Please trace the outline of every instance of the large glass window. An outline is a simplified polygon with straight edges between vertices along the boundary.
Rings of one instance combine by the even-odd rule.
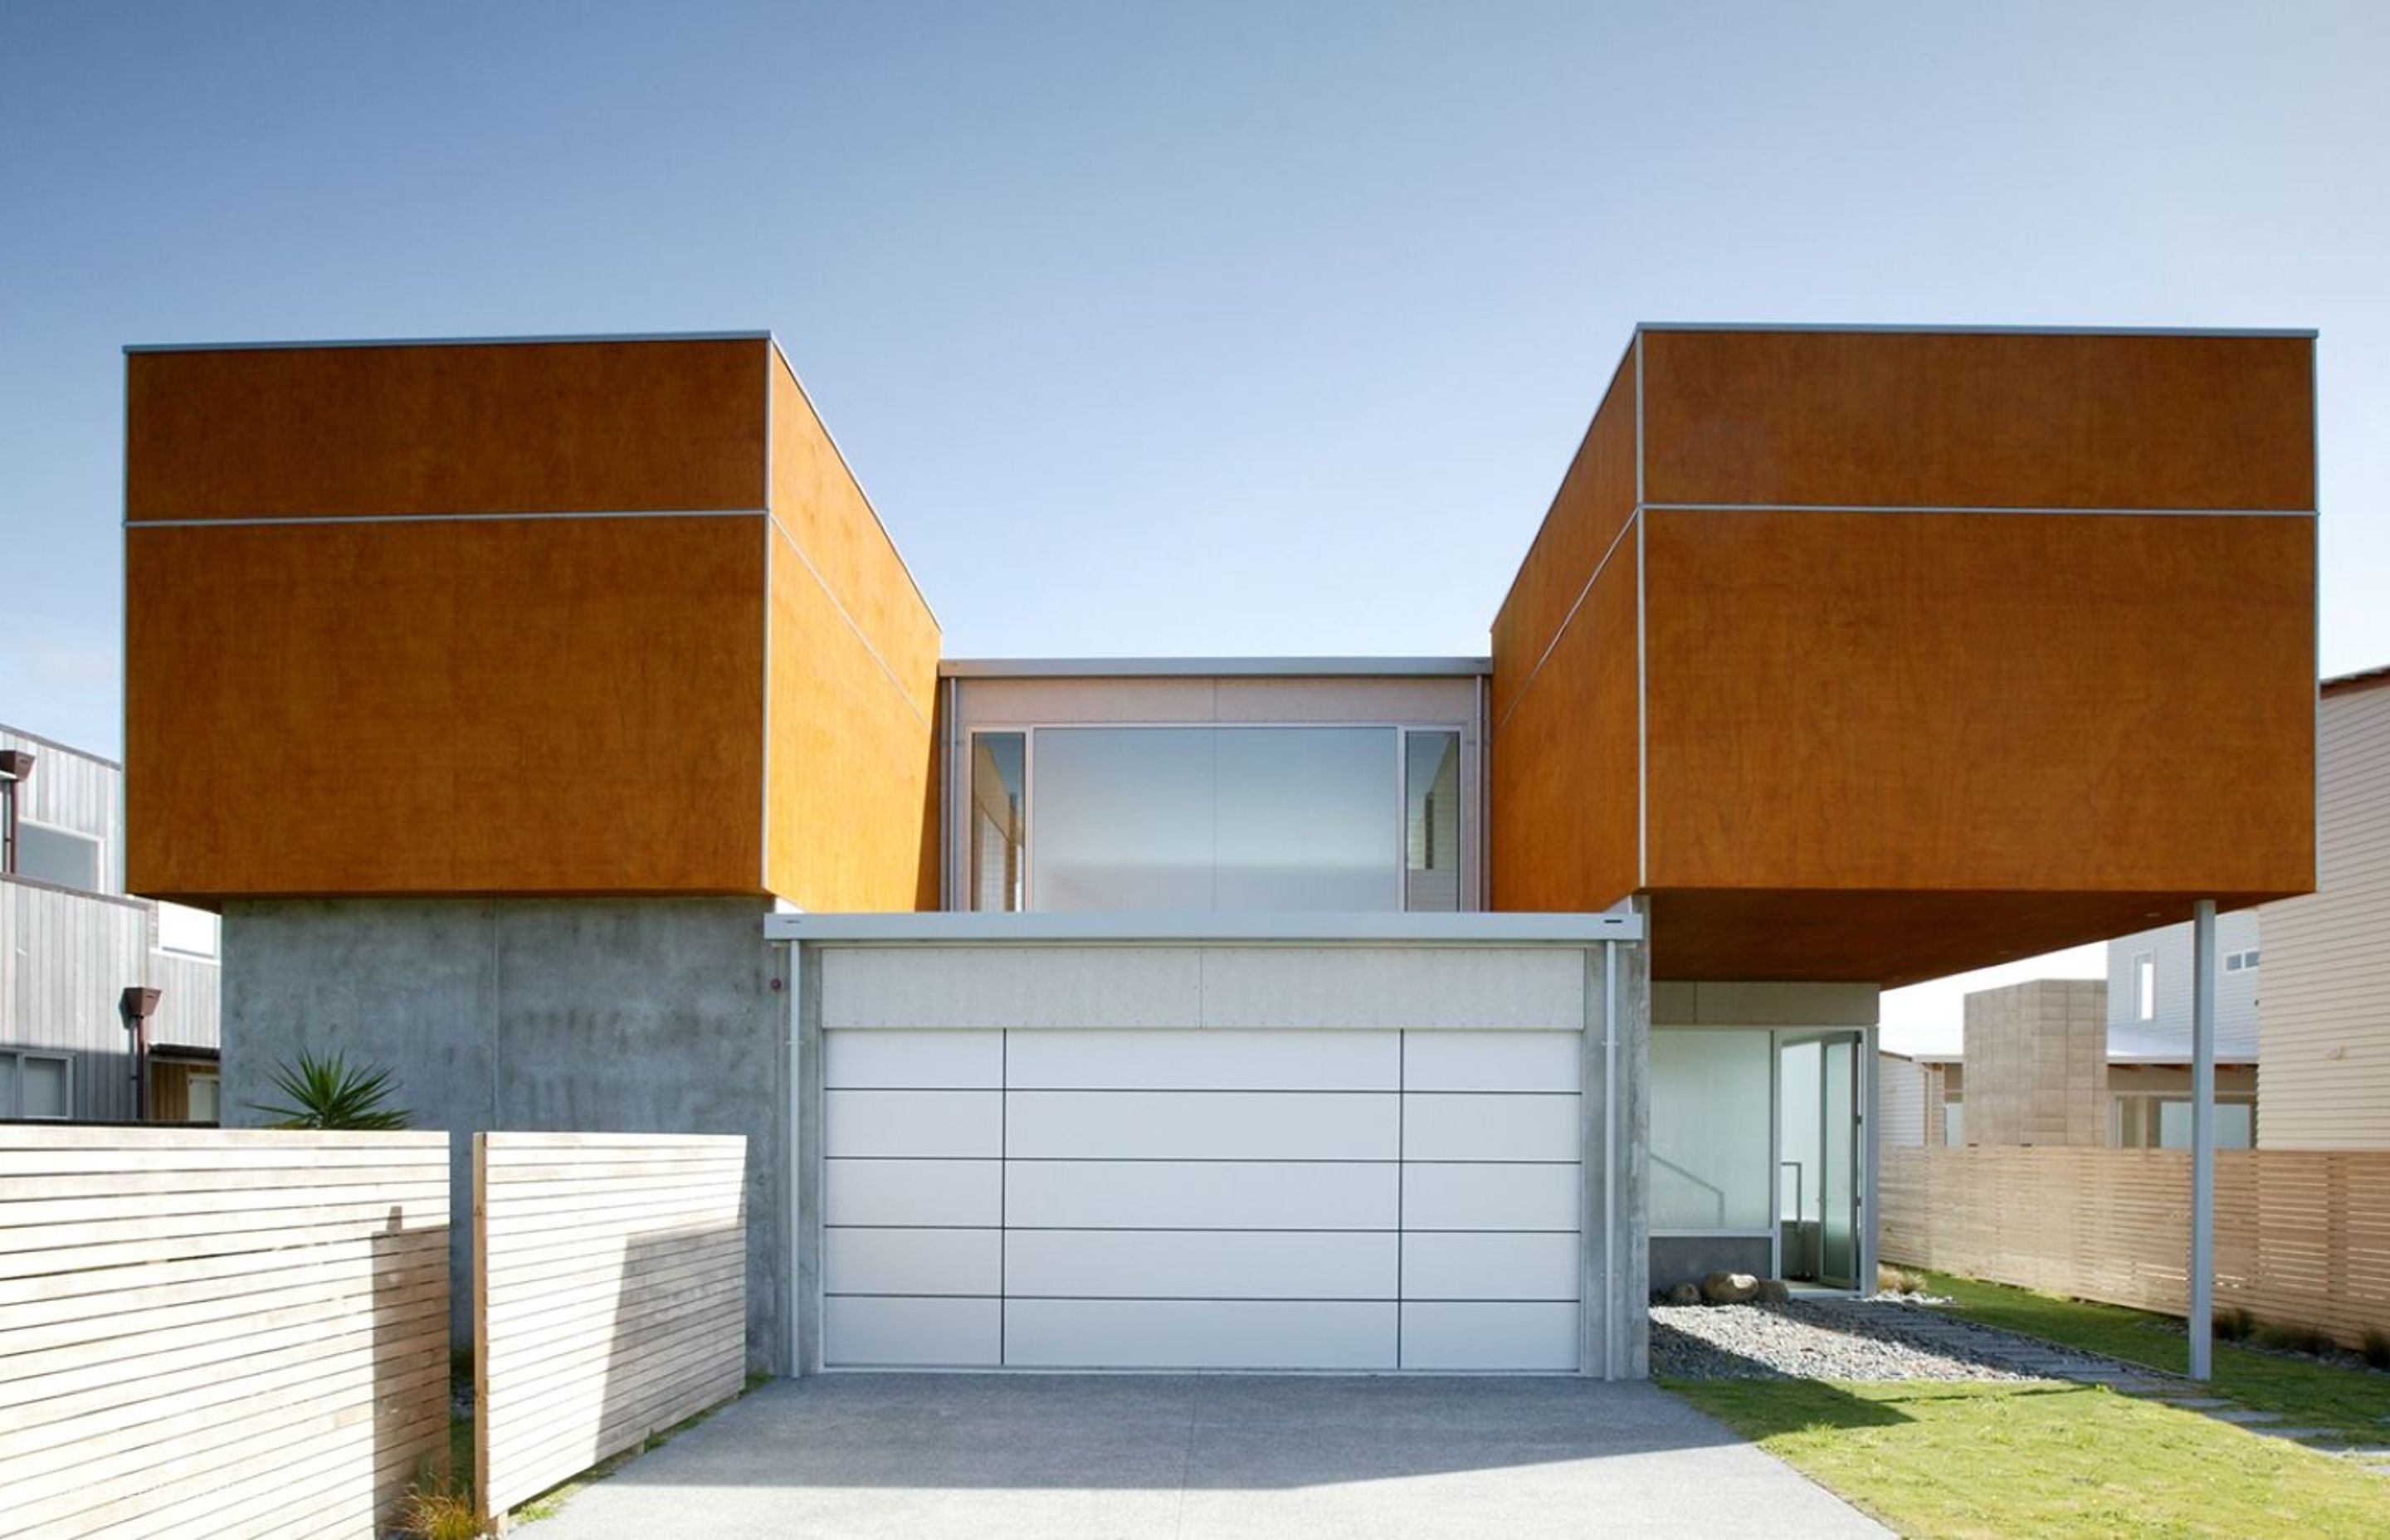
[[[1040,910],[1359,911],[1398,909],[1403,896],[1396,748],[1393,729],[1366,727],[1070,727],[1037,730],[1031,796],[1030,905]]]
[[[1025,735],[1017,733],[979,733],[972,738],[967,844],[969,854],[969,907],[984,911],[1013,911],[1023,907],[1026,788]]]
[[[1771,1229],[1770,1199],[1772,1151],[1770,1147],[1773,1045],[1767,1031],[1655,1030],[1651,1038],[1651,1231],[1735,1231],[1766,1234]]]
[[[1413,730],[1405,734],[1406,906],[1412,911],[1452,912],[1461,908],[1461,759],[1459,733],[1447,730]]]

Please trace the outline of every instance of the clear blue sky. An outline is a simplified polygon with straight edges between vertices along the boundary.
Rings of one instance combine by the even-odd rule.
[[[938,610],[951,653],[1473,651],[1637,318],[2317,326],[2322,336],[2325,668],[2390,662],[2390,439],[2389,7],[2377,5],[1728,6],[1320,5],[138,5],[0,2],[0,718],[109,752],[119,745],[121,345],[126,341],[752,327],[777,331]]]

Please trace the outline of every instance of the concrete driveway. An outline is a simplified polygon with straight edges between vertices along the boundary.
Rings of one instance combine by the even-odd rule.
[[[1523,1378],[1357,1378],[1213,1376],[840,1375],[774,1382],[571,1499],[560,1516],[522,1529],[529,1540],[667,1540],[671,1537],[1019,1536],[1561,1536],[1884,1535],[1889,1532],[1688,1405],[1648,1384]]]

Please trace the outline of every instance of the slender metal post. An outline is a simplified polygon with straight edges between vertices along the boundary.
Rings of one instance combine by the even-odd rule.
[[[2193,1059],[2192,1109],[2192,1189],[2188,1289],[2189,1373],[2192,1380],[2205,1381],[2211,1377],[2214,1264],[2214,1110],[2215,1074],[2216,903],[2201,899],[2194,904],[2191,1012]]]

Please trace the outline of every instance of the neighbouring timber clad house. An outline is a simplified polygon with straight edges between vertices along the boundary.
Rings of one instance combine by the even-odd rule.
[[[228,1106],[296,1047],[340,1047],[391,1065],[426,1126],[733,1131],[751,1136],[751,1350],[783,1373],[864,1365],[1645,1371],[1646,1290],[1725,1266],[1854,1288],[1871,1277],[1877,991],[2314,886],[2314,345],[2308,334],[1643,327],[1632,338],[1478,659],[954,661],[894,546],[769,336],[140,349],[128,356],[128,757],[134,884],[225,917]]]
[[[126,892],[121,768],[115,762],[0,724],[0,1120],[214,1122],[217,1118],[218,974],[215,917]]]

